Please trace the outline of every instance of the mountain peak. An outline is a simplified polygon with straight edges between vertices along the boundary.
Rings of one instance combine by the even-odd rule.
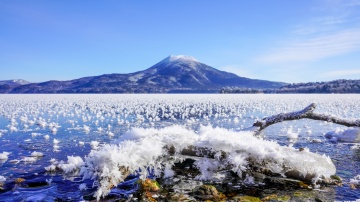
[[[29,84],[31,83],[27,81],[22,79],[12,79],[14,80],[10,80],[13,82],[21,85]]]
[[[157,71],[170,68],[180,68],[178,67],[185,68],[189,68],[196,69],[201,63],[197,61],[194,57],[183,55],[171,55],[162,60],[158,63],[152,66],[150,69],[154,70],[155,69]]]
[[[173,62],[179,60],[193,62],[193,61],[198,62],[194,57],[183,55],[171,55],[166,58],[169,62]]]

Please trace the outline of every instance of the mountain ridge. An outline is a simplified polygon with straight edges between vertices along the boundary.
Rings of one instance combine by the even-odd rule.
[[[270,94],[295,94],[299,93],[308,94],[332,94],[334,93],[339,94],[352,93],[350,94],[356,93],[356,94],[360,93],[360,80],[353,80],[340,79],[331,81],[323,82],[319,82],[297,83],[289,84],[276,89],[254,89],[248,88],[226,87],[222,88],[218,93],[229,94],[245,94],[249,93],[254,94],[263,94],[261,93]]]
[[[190,93],[203,92],[214,93],[218,92],[222,87],[229,86],[246,87],[259,89],[270,88],[278,88],[287,84],[286,83],[246,78],[235,75],[235,74],[219,70],[198,61],[194,58],[190,56],[180,55],[170,55],[152,66],[144,70],[126,74],[105,74],[97,76],[84,77],[77,79],[62,81],[53,80],[39,83],[33,83],[17,86],[6,93],[181,93],[179,92]]]
[[[31,83],[27,81],[22,79],[14,79],[12,80],[4,80],[0,81],[0,93],[7,93],[9,92],[14,88],[18,86],[29,84]]]

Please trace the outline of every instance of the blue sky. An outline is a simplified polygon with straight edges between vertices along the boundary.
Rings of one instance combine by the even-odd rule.
[[[232,72],[245,77],[293,83],[297,82],[324,81],[339,79],[360,79],[360,0],[280,0],[224,1],[194,0],[172,1],[159,0],[153,1],[120,1],[116,0],[98,1],[66,0],[62,1],[34,0],[2,0],[0,4],[0,80],[15,79],[23,79],[33,82],[52,80],[66,80],[109,73],[128,73],[146,69],[169,55],[191,55],[199,61],[221,70]]]

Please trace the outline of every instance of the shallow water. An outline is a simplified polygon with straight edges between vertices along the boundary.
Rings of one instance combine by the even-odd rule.
[[[90,199],[96,188],[92,188],[94,182],[90,180],[83,181],[81,177],[75,175],[65,176],[61,171],[55,172],[46,172],[45,167],[51,165],[50,161],[53,157],[58,161],[66,161],[69,155],[84,157],[92,150],[91,142],[96,141],[102,144],[114,142],[133,127],[150,128],[161,128],[176,124],[197,131],[201,125],[209,125],[238,131],[251,126],[254,121],[267,116],[285,112],[300,110],[314,101],[317,105],[316,112],[334,115],[345,118],[360,118],[360,95],[0,95],[0,153],[5,152],[11,153],[6,160],[0,160],[0,175],[6,178],[0,194],[0,201],[46,201],[63,200],[78,201]],[[360,174],[360,150],[356,143],[335,143],[325,139],[324,134],[335,129],[345,127],[334,124],[309,120],[294,121],[280,123],[269,127],[262,133],[265,139],[273,140],[282,145],[292,144],[296,148],[309,148],[311,152],[324,153],[329,156],[337,167],[337,175],[343,178],[344,186],[335,188],[335,200],[354,200],[360,198],[360,191],[350,189],[349,184],[350,179]],[[136,185],[134,178],[122,184],[111,193],[115,196],[126,197],[135,191]],[[42,152],[44,156],[36,158],[34,162],[26,162],[26,157],[30,157],[33,151]],[[289,127],[298,134],[297,140],[289,140]],[[18,178],[24,178],[25,182],[17,185],[14,181]],[[79,185],[86,183],[87,190],[80,190]],[[54,144],[54,139],[58,140],[59,144]]]

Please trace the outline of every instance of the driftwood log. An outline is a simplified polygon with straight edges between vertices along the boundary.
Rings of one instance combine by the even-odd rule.
[[[317,104],[313,103],[308,106],[302,110],[293,112],[286,113],[282,113],[268,117],[261,119],[263,120],[256,121],[253,125],[255,132],[259,132],[269,126],[280,122],[287,121],[303,119],[308,119],[324,121],[331,122],[336,124],[343,125],[349,127],[359,127],[360,125],[360,119],[356,120],[353,120],[345,119],[324,114],[319,114],[314,112],[316,105]]]

